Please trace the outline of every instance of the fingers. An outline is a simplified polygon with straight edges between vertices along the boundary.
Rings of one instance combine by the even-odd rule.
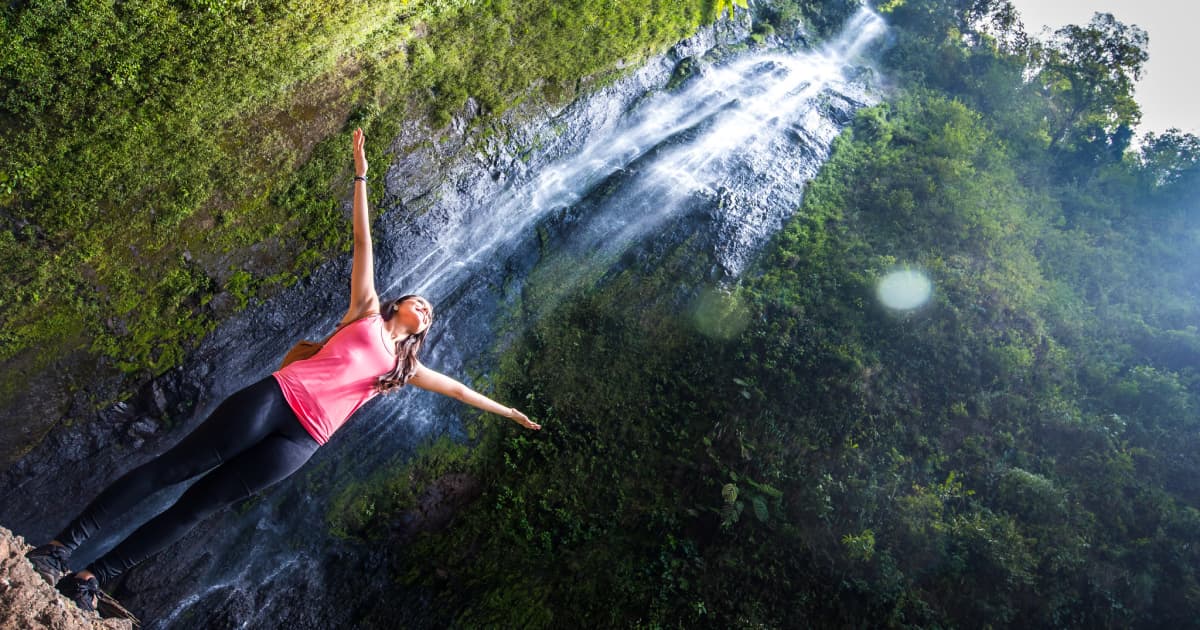
[[[515,410],[517,415],[516,419],[519,424],[529,429],[536,430],[540,430],[542,426],[532,421],[522,412]]]
[[[368,168],[365,156],[365,135],[361,128],[356,128],[353,133],[352,144],[352,149],[355,166],[356,174],[365,176]]]

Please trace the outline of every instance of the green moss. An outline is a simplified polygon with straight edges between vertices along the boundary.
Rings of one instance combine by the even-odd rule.
[[[381,520],[416,508],[419,496],[431,484],[446,474],[471,471],[474,465],[471,448],[443,436],[419,447],[412,460],[396,461],[377,469],[370,478],[349,484],[331,499],[326,519],[330,531],[336,536],[370,542],[380,542],[386,535],[388,528],[378,526]]]
[[[266,278],[303,278],[319,263],[348,249],[348,227],[338,208],[348,170],[344,130],[361,124],[373,138],[395,138],[405,122],[424,115],[437,127],[473,97],[490,120],[530,95],[530,86],[555,86],[543,94],[571,94],[580,77],[602,75],[620,61],[632,62],[693,32],[703,19],[700,3],[586,2],[566,7],[554,2],[508,3],[378,1],[352,5],[327,2],[186,3],[146,0],[134,3],[97,2],[78,7],[62,3],[12,5],[3,9],[0,106],[7,122],[0,127],[0,205],[7,222],[0,238],[0,258],[7,272],[0,282],[0,360],[28,374],[45,366],[19,359],[32,347],[56,356],[84,346],[127,373],[158,373],[173,365],[227,312],[207,314],[198,309],[220,290],[232,292],[236,309],[275,283]],[[380,169],[389,162],[387,142],[369,143],[369,159]]]

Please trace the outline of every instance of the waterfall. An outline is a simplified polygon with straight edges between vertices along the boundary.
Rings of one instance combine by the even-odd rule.
[[[420,213],[408,212],[401,202],[378,221],[376,245],[381,294],[424,293],[439,312],[423,362],[469,382],[468,370],[487,371],[493,350],[494,324],[512,298],[504,278],[538,264],[537,228],[567,212],[578,222],[562,245],[576,264],[564,274],[568,285],[610,265],[624,249],[698,204],[711,208],[711,227],[724,245],[715,255],[725,275],[735,279],[767,240],[799,206],[804,187],[827,158],[833,140],[854,109],[875,99],[856,74],[862,52],[886,28],[879,17],[864,9],[849,20],[843,34],[818,50],[751,49],[705,65],[679,86],[666,89],[669,70],[631,76],[539,123],[524,138],[547,138],[553,160],[531,166],[514,159],[496,173],[480,160],[463,167],[471,177],[455,180],[462,172],[445,174]],[[373,470],[410,458],[417,444],[431,435],[461,433],[458,403],[407,387],[400,394],[372,401],[301,472],[268,492],[264,498],[209,520],[191,545],[176,545],[174,556],[150,561],[159,583],[177,578],[161,572],[192,575],[170,594],[170,605],[149,627],[238,624],[255,628],[298,624],[297,619],[338,619],[320,611],[297,617],[295,603],[330,609],[329,549],[346,549],[325,530],[328,502],[345,484],[369,478]],[[625,103],[615,115],[596,116],[594,125],[580,123],[585,108],[612,109],[607,95],[625,91]],[[404,159],[388,169],[389,197],[405,200]],[[597,187],[617,183],[599,202],[590,197]],[[222,347],[235,347],[238,329],[232,329]],[[327,328],[334,314],[326,313],[313,330]],[[553,131],[564,125],[579,125],[568,134]],[[269,370],[269,361],[258,360],[254,367]]]
[[[821,118],[816,97],[834,85],[844,83],[847,64],[884,30],[883,22],[876,14],[862,9],[850,21],[839,38],[818,51],[800,54],[754,53],[707,71],[702,78],[678,93],[658,93],[643,101],[617,125],[597,135],[578,154],[544,168],[531,182],[504,191],[492,204],[494,209],[473,224],[440,235],[431,251],[409,273],[398,276],[384,293],[394,293],[402,286],[435,299],[452,292],[472,266],[491,257],[553,211],[572,204],[606,178],[623,169],[672,137],[710,121],[700,137],[675,147],[658,159],[648,174],[625,198],[638,200],[614,221],[616,232],[593,234],[593,240],[604,239],[611,243],[627,243],[682,206],[687,194],[698,191],[714,193],[737,160],[751,167],[792,143],[786,134],[793,130],[813,136],[809,149],[825,149],[839,127]],[[797,170],[783,174],[799,184],[811,177],[824,158],[813,164],[797,165]]]

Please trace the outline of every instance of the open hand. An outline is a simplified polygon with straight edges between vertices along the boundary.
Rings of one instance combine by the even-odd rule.
[[[533,422],[523,413],[514,408],[511,409],[508,417],[525,427],[530,429],[537,430],[541,430],[541,425]]]
[[[365,155],[365,135],[360,127],[354,130],[352,146],[355,171],[356,176],[364,176],[367,174],[368,166]]]

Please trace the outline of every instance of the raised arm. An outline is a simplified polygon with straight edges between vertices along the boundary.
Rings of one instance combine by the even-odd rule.
[[[537,430],[542,427],[538,424],[533,422],[524,414],[514,408],[507,407],[473,390],[457,380],[431,369],[423,365],[419,365],[415,374],[407,382],[420,388],[448,396],[482,410],[508,418],[527,428]]]
[[[361,129],[356,129],[353,135],[352,148],[355,172],[353,207],[353,229],[354,239],[350,299],[349,308],[342,322],[347,323],[380,310],[379,299],[375,289],[373,255],[368,208],[366,174],[368,169],[365,153],[365,137]]]

